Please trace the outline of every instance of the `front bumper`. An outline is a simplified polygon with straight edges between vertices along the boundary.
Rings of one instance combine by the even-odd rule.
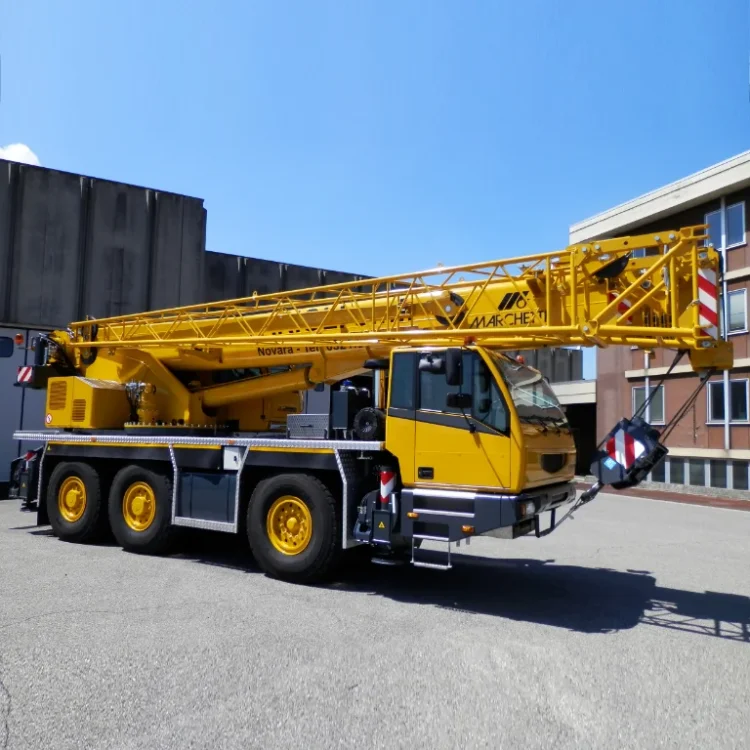
[[[409,488],[401,490],[401,533],[407,538],[411,536],[440,539],[453,542],[475,535],[495,536],[501,538],[515,538],[535,530],[535,517],[544,512],[558,509],[575,501],[576,491],[573,481],[538,488],[516,495],[509,495],[446,490],[427,488]]]

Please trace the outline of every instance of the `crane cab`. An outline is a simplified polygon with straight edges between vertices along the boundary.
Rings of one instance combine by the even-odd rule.
[[[478,345],[463,348],[395,350],[391,353],[384,447],[397,458],[402,483],[406,487],[438,488],[516,494],[535,487],[573,480],[576,446],[563,409],[549,384],[540,372],[499,352]]]

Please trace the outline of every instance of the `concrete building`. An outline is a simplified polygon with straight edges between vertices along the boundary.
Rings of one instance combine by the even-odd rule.
[[[750,357],[748,331],[748,280],[750,276],[750,250],[747,239],[746,204],[750,198],[750,155],[748,151],[571,226],[570,242],[575,243],[620,235],[658,232],[687,225],[708,224],[711,244],[722,253],[725,268],[721,328],[734,344],[735,368],[729,373],[712,377],[694,405],[668,439],[670,456],[650,477],[654,482],[733,490],[747,490],[749,485],[750,449]],[[665,424],[690,396],[699,381],[688,365],[680,363],[662,385],[657,385],[674,358],[674,352],[656,351],[653,356],[624,347],[597,350],[597,430],[598,440],[623,415],[630,415],[642,404],[647,393],[655,392],[647,418],[656,426]]]

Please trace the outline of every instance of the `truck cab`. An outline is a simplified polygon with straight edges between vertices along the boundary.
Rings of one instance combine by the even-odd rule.
[[[401,479],[405,487],[434,488],[517,494],[533,488],[573,480],[575,465],[575,446],[572,432],[563,409],[550,385],[539,371],[490,348],[472,346],[460,349],[396,350],[391,353],[385,448],[398,459]]]

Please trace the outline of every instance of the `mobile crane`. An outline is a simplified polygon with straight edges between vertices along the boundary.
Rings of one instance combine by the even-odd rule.
[[[667,453],[659,433],[638,416],[622,420],[605,439],[592,465],[598,484],[577,500],[574,482],[575,444],[563,410],[543,375],[505,352],[547,347],[628,345],[688,352],[693,370],[706,374],[733,366],[732,346],[719,336],[720,255],[708,244],[704,226],[651,235],[623,237],[573,245],[562,251],[224,301],[79,322],[34,340],[34,365],[18,369],[19,386],[46,390],[45,429],[14,432],[14,439],[42,444],[12,463],[12,492],[62,539],[86,543],[109,529],[123,549],[157,554],[165,551],[179,526],[246,534],[254,557],[267,574],[293,581],[314,581],[329,574],[342,551],[366,545],[378,560],[450,568],[450,545],[480,534],[512,539],[533,532],[540,537],[556,528],[555,512],[574,509],[607,484],[617,488],[637,485]],[[348,387],[336,391],[328,414],[304,414],[301,396],[308,390],[371,374],[371,393]],[[421,546],[427,540],[447,544],[447,559],[429,563]],[[540,516],[550,511],[550,528],[541,529]]]

